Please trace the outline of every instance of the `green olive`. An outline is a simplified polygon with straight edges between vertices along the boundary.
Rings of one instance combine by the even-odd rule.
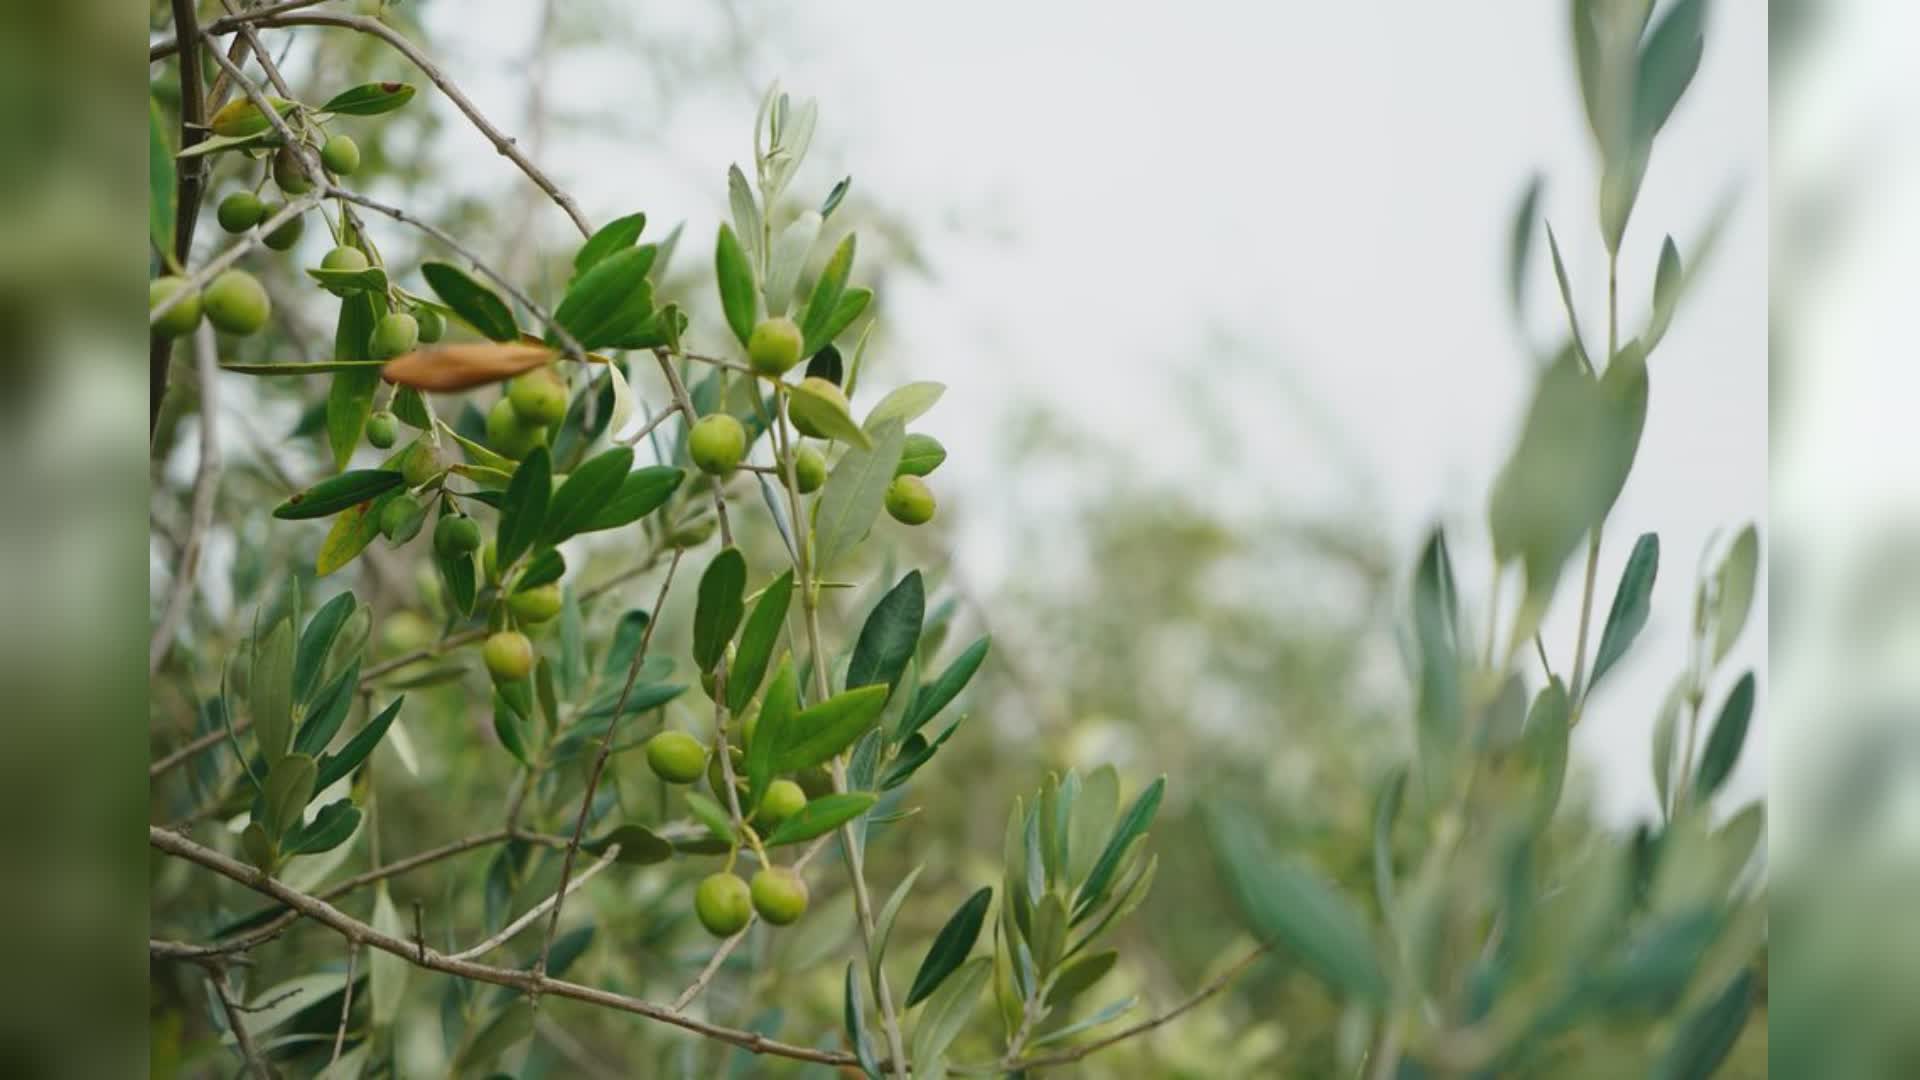
[[[263,241],[268,248],[279,251],[289,250],[298,244],[304,230],[304,215],[296,215],[266,234]],[[263,216],[263,221],[281,212],[285,206],[273,207],[270,212]]]
[[[266,323],[271,307],[268,295],[257,279],[241,270],[228,270],[216,277],[203,293],[202,302],[206,317],[220,330],[237,335],[250,335],[261,329]]]
[[[403,477],[408,486],[417,487],[428,482],[441,472],[441,468],[438,453],[431,444],[423,439],[414,443],[403,455],[400,464]]]
[[[409,494],[402,492],[389,499],[382,509],[379,521],[380,532],[393,544],[405,543],[417,534],[425,518],[426,506]]]
[[[900,461],[896,469],[896,475],[910,475],[924,477],[936,470],[946,459],[947,453],[943,445],[932,436],[919,433],[911,433],[906,436]]]
[[[381,622],[380,641],[386,652],[393,654],[403,654],[423,648],[433,643],[437,636],[436,627],[416,611],[402,609],[395,612]]]
[[[799,328],[789,317],[777,316],[760,321],[752,330],[748,344],[749,359],[754,370],[762,375],[777,377],[793,367],[799,361],[804,339]]]
[[[753,903],[748,883],[733,874],[722,872],[713,874],[702,880],[696,890],[695,909],[700,922],[711,933],[718,937],[728,937],[744,929],[750,920]]]
[[[322,260],[321,269],[328,270],[357,271],[367,269],[370,264],[366,254],[357,248],[343,245],[330,250]]]
[[[525,634],[514,631],[495,632],[487,638],[482,648],[483,660],[488,671],[496,681],[509,682],[525,678],[532,669],[534,656],[531,643]]]
[[[885,492],[884,505],[888,513],[899,522],[912,526],[924,524],[933,518],[935,511],[935,501],[932,492],[920,477],[911,475],[901,475],[894,479]]]
[[[203,309],[202,296],[189,288],[186,279],[174,275],[151,280],[149,296],[150,311],[183,290],[187,293],[151,326],[152,333],[168,338],[177,338],[194,330],[201,321]]]
[[[265,204],[251,192],[236,192],[223,199],[217,208],[216,217],[221,228],[230,233],[242,233],[260,223],[268,212]]]
[[[412,315],[402,312],[394,312],[384,316],[376,323],[369,346],[372,359],[390,359],[413,351],[418,341],[418,324]]]
[[[538,624],[547,622],[559,614],[563,601],[561,587],[556,583],[551,583],[515,592],[508,597],[508,607],[515,619],[524,624]]]
[[[819,451],[809,446],[800,446],[794,456],[794,478],[799,494],[808,494],[820,488],[825,481],[827,472],[824,457]]]
[[[547,428],[527,424],[507,398],[503,396],[490,409],[486,419],[486,437],[488,445],[503,456],[515,460],[523,459],[536,448],[546,444]]]
[[[291,196],[303,195],[312,190],[312,181],[305,173],[303,163],[293,147],[282,147],[274,156],[272,170],[274,181],[281,191]]]
[[[782,778],[771,782],[763,795],[757,817],[768,826],[776,826],[800,812],[809,801],[804,790],[793,780]]]
[[[397,440],[398,430],[398,419],[392,412],[383,410],[372,414],[369,418],[366,427],[366,434],[369,444],[377,449],[387,449],[392,447]]]
[[[437,309],[424,305],[414,308],[414,313],[419,329],[419,342],[430,344],[439,342],[445,333],[445,319]]]
[[[508,383],[507,398],[524,423],[530,426],[548,426],[558,424],[564,419],[568,404],[568,387],[551,368],[542,367],[516,377]]]
[[[481,546],[481,535],[479,526],[472,518],[463,514],[451,514],[441,517],[436,525],[434,539],[435,550],[444,557],[454,558],[470,554]]]
[[[707,748],[693,736],[685,732],[669,730],[655,735],[646,743],[646,758],[649,766],[660,779],[669,783],[685,785],[695,782],[703,773],[707,754]]]
[[[802,380],[800,385],[816,396],[836,403],[842,413],[850,410],[846,396],[838,385],[822,377],[811,376]],[[828,434],[814,425],[805,412],[796,413],[790,402],[788,412],[795,429],[804,435],[815,438],[829,438]]]
[[[361,162],[361,154],[356,142],[349,135],[337,134],[329,138],[322,147],[320,154],[321,162],[325,168],[340,176],[348,176],[357,171]]]
[[[750,891],[754,908],[767,923],[777,926],[786,926],[798,920],[807,908],[808,891],[802,878],[791,870],[778,867],[765,867],[754,875]]]
[[[833,791],[833,784],[831,775],[825,766],[812,766],[797,773],[794,778],[809,799],[818,798]]]
[[[745,454],[747,438],[744,428],[738,420],[729,414],[715,413],[703,417],[693,425],[688,440],[688,452],[693,463],[702,471],[710,475],[725,475],[737,467]]]

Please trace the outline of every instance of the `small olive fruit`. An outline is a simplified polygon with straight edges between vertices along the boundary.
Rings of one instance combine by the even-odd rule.
[[[932,436],[919,433],[911,433],[906,436],[900,461],[896,469],[896,475],[910,475],[924,477],[936,470],[946,459],[947,453],[943,445]]]
[[[794,456],[794,479],[800,494],[808,494],[820,488],[826,479],[826,466],[824,458],[819,451],[809,446],[800,446]]]
[[[736,468],[744,456],[746,447],[746,434],[744,428],[736,418],[723,412],[704,416],[694,424],[688,439],[688,450],[693,463],[702,471],[711,475],[724,475]]]
[[[393,544],[405,543],[417,534],[424,520],[426,507],[411,495],[402,492],[387,501],[382,509],[379,521],[379,530]]]
[[[341,176],[351,175],[358,170],[361,160],[361,154],[356,142],[349,135],[337,134],[329,138],[322,147],[320,154],[321,161],[325,168]]]
[[[392,654],[401,654],[414,651],[432,644],[437,638],[437,628],[424,617],[415,611],[403,609],[395,612],[382,621],[380,633],[380,644],[385,651]]]
[[[223,199],[217,208],[216,217],[221,227],[229,233],[241,233],[258,224],[267,214],[267,207],[258,197],[249,192],[236,192]]]
[[[758,815],[768,826],[776,826],[799,812],[807,805],[808,799],[803,789],[793,780],[782,778],[771,782],[763,795]]]
[[[797,773],[794,778],[809,799],[818,798],[833,791],[833,783],[831,773],[823,766],[812,766]]]
[[[555,582],[515,592],[508,597],[508,607],[513,616],[523,624],[536,624],[547,622],[559,614],[563,601],[560,586]]]
[[[696,914],[703,926],[717,937],[728,937],[745,928],[750,919],[753,902],[748,884],[737,876],[721,871],[702,880],[696,890],[695,903]]]
[[[304,215],[296,215],[266,234],[263,241],[268,248],[279,251],[289,250],[298,244],[304,230]],[[279,213],[285,207],[275,207],[263,216],[263,220]]]
[[[443,556],[452,558],[470,554],[481,546],[481,534],[478,524],[470,517],[463,514],[449,514],[441,517],[435,527],[434,542],[435,550]]]
[[[413,351],[418,341],[418,324],[412,315],[402,312],[394,312],[383,316],[375,325],[370,344],[371,359],[388,359]]]
[[[725,803],[725,778],[718,752],[709,755],[707,766],[707,778],[710,790],[715,798]],[[747,793],[745,779],[745,755],[740,747],[729,745],[728,750],[730,763],[735,779],[736,792],[743,800]]]
[[[387,449],[392,447],[397,439],[398,431],[397,417],[391,412],[383,410],[371,415],[367,421],[366,434],[369,444],[377,449]]]
[[[752,330],[748,344],[749,359],[754,370],[762,375],[779,376],[794,366],[800,358],[803,342],[801,331],[792,320],[782,315],[761,320]]]
[[[306,174],[303,163],[292,147],[282,147],[274,156],[272,170],[275,183],[286,194],[297,197],[312,190],[312,182]]]
[[[786,926],[798,920],[805,911],[808,903],[808,891],[802,878],[791,870],[778,867],[766,867],[757,872],[752,879],[751,894],[754,908],[767,923],[778,926]]]
[[[431,444],[423,440],[416,442],[404,452],[400,464],[404,480],[409,487],[417,487],[429,481],[441,471],[438,454]]]
[[[197,327],[202,317],[202,296],[190,289],[185,279],[177,276],[167,276],[151,280],[149,293],[150,311],[183,290],[187,293],[160,317],[151,327],[152,332],[168,338],[178,337],[190,332]]]
[[[551,368],[542,367],[525,373],[512,379],[507,386],[507,398],[521,419],[529,426],[547,426],[557,424],[564,419],[568,404],[567,386]]]
[[[365,253],[356,247],[344,246],[333,247],[322,259],[321,269],[326,270],[357,271],[366,269],[369,265],[369,261]]]
[[[492,634],[486,640],[482,648],[483,660],[490,674],[496,681],[509,682],[525,678],[532,669],[534,656],[531,643],[525,634],[514,631],[501,631]]]
[[[675,784],[692,784],[703,773],[708,750],[695,737],[685,732],[669,730],[655,735],[646,743],[646,757],[649,767],[661,780]]]
[[[229,270],[222,273],[209,284],[202,297],[205,316],[219,329],[236,335],[250,335],[265,326],[271,307],[268,294],[256,279],[244,271]]]
[[[445,319],[438,310],[429,306],[422,305],[413,310],[419,329],[419,340],[423,343],[431,344],[440,341],[445,331]]]
[[[800,385],[816,396],[837,403],[840,411],[845,412],[849,409],[847,399],[839,386],[823,377],[809,376]],[[828,438],[827,433],[815,426],[806,411],[797,411],[789,405],[789,417],[800,434],[815,438]]]
[[[502,397],[489,410],[486,420],[487,443],[493,450],[510,459],[519,460],[546,443],[547,429],[541,426],[528,424],[513,406],[508,398]]]
[[[885,492],[884,503],[887,512],[899,522],[912,526],[921,525],[931,520],[935,512],[935,501],[932,492],[920,477],[912,475],[901,475],[894,479]]]

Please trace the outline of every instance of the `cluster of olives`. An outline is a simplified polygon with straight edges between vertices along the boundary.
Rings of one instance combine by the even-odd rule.
[[[170,275],[150,281],[150,311],[185,290],[185,295],[164,312],[151,328],[154,333],[170,338],[184,336],[197,328],[203,316],[218,330],[241,336],[254,334],[266,324],[271,308],[268,293],[255,277],[243,271],[230,269],[219,274],[202,290],[194,290],[186,278]]]
[[[745,927],[751,909],[771,925],[784,926],[795,922],[808,908],[808,892],[804,881],[793,871],[768,864],[754,874],[750,885],[728,870],[709,875],[698,886],[695,899],[696,914],[704,927],[717,936],[730,936]],[[716,796],[725,798],[725,773],[720,757],[691,734],[670,729],[653,736],[645,746],[648,765],[663,782],[679,785],[695,784],[704,776]],[[795,779],[779,778],[770,782],[750,823],[758,830],[769,830],[801,812],[809,801],[808,789]],[[737,771],[744,766],[744,750],[729,745],[727,751],[736,771],[736,794],[744,798],[744,784]],[[745,740],[752,741],[752,719],[748,720],[742,733]],[[823,791],[828,782],[824,775],[801,778],[818,782]]]
[[[570,402],[566,382],[551,367],[541,367],[509,380],[505,392],[488,412],[485,426],[488,446],[503,456],[515,460],[520,460],[537,448],[548,444],[551,429],[564,419]]]
[[[944,459],[944,450],[930,435],[909,435],[907,450],[884,496],[884,507],[895,520],[914,527],[932,520],[936,507],[934,496],[924,479]],[[699,419],[689,432],[688,451],[694,466],[710,476],[723,477],[732,473],[744,459],[749,439],[740,421],[728,413],[713,413]],[[749,363],[755,373],[771,379],[778,379],[799,362],[803,346],[802,332],[790,318],[776,316],[758,322],[748,340]],[[821,451],[803,444],[792,451],[793,481],[799,494],[809,494],[819,489],[826,480],[827,466]],[[841,413],[850,409],[844,393],[834,381],[818,376],[808,376],[798,384],[812,396],[837,405]],[[806,413],[790,412],[789,417],[799,435],[822,440],[830,438]]]

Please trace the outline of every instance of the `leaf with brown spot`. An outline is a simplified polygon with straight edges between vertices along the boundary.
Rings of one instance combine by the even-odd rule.
[[[558,354],[543,346],[487,342],[449,345],[420,350],[394,358],[382,369],[383,377],[389,382],[425,391],[445,392],[463,390],[504,380],[550,363]]]

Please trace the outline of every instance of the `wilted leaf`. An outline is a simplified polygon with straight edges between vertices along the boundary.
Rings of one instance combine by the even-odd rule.
[[[551,363],[559,354],[545,346],[501,343],[469,343],[435,346],[415,351],[388,361],[381,372],[386,381],[424,391],[437,392],[460,391],[505,380]]]

